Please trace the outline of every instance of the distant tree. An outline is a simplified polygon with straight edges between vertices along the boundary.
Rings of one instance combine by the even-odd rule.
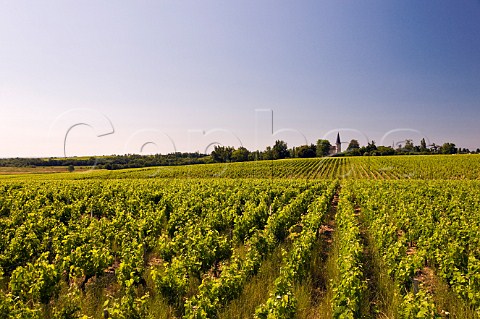
[[[287,144],[283,141],[279,140],[277,140],[274,145],[272,149],[272,150],[273,159],[283,159],[289,156]]]
[[[426,142],[424,138],[422,138],[422,140],[420,142],[420,151],[423,152],[427,151],[427,147]]]
[[[414,145],[412,140],[411,139],[407,139],[405,142],[405,144],[404,149],[409,152],[412,152],[414,149]]]
[[[248,157],[248,161],[252,161],[261,160],[262,158],[262,153],[260,151],[256,150],[257,151],[253,151],[249,153]]]
[[[350,156],[357,156],[362,155],[362,152],[361,154],[360,149],[355,149],[355,148],[347,152],[347,155]]]
[[[320,139],[317,141],[316,148],[316,153],[317,157],[321,157],[328,156],[330,152],[331,145],[329,141],[328,140]]]
[[[375,144],[375,141],[373,140],[367,144],[367,151],[369,151],[369,152],[377,150],[377,148]]]
[[[347,151],[351,151],[355,149],[359,149],[360,147],[358,140],[354,139],[352,139],[349,144],[347,148]]]
[[[215,145],[214,150],[211,154],[212,160],[215,162],[229,162],[231,161],[232,155],[234,148],[232,147],[227,147],[223,146]]]
[[[68,169],[69,172],[73,172],[75,169],[74,165],[69,165],[67,169]]]
[[[299,156],[297,156],[297,151],[299,147],[295,147],[295,146],[291,148],[290,148],[287,150],[289,154],[289,155],[291,158],[295,158]]]
[[[232,152],[232,161],[237,162],[248,161],[249,156],[250,152],[244,147],[240,147]]]
[[[309,145],[303,145],[296,148],[295,149],[296,157],[303,158],[311,158],[316,156],[316,146],[313,144]]]
[[[454,143],[447,143],[449,142],[445,143],[441,146],[440,151],[443,154],[453,154],[457,153],[457,149]]]
[[[377,150],[377,146],[375,145],[375,141],[370,141],[372,142],[368,142],[367,146],[364,146],[365,150],[365,152],[372,153]]]
[[[261,154],[261,159],[264,160],[272,160],[273,158],[273,151],[271,147],[269,146],[267,146],[265,151]]]
[[[371,141],[370,143],[369,141],[367,145],[360,148],[360,153],[365,156],[369,156],[374,154],[373,153],[377,150],[376,144],[375,146],[375,141]]]
[[[477,148],[475,152],[478,154],[480,154],[480,148]]]
[[[435,144],[436,143],[432,143],[430,146],[431,151],[434,153],[438,153],[439,149],[441,148],[440,146]]]
[[[395,150],[392,147],[378,146],[375,152],[376,152],[376,154],[380,156],[393,155],[395,154]]]

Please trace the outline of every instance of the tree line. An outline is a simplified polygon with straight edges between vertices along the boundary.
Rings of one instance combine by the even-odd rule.
[[[417,155],[440,154],[461,154],[480,153],[480,148],[473,151],[463,148],[457,148],[454,143],[447,142],[440,145],[432,144],[428,146],[424,138],[421,140],[419,145],[414,145],[413,140],[408,139],[402,144],[398,144],[396,148],[389,146],[377,146],[375,141],[368,142],[367,145],[360,146],[358,140],[352,139],[349,143],[345,151],[338,153],[332,152],[332,144],[327,140],[323,139],[319,139],[315,144],[305,145],[289,148],[285,142],[281,140],[277,140],[273,146],[267,146],[264,151],[250,151],[244,147],[235,148],[230,146],[215,146],[211,154],[211,161],[216,162],[237,162],[259,160],[272,160],[288,158],[309,158],[331,156],[379,156],[402,155]]]
[[[183,153],[178,152],[162,155],[163,154],[148,155],[130,154],[93,157],[48,158],[8,158],[0,159],[0,167],[35,167],[62,166],[69,167],[72,171],[72,167],[85,166],[111,170],[127,168],[136,168],[156,166],[170,166],[196,164],[207,163],[209,157],[207,154],[195,153]]]

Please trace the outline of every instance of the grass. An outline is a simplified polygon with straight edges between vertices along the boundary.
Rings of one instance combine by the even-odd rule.
[[[229,319],[252,318],[255,313],[256,308],[267,300],[269,296],[269,292],[273,289],[274,283],[274,279],[278,277],[280,268],[282,261],[281,247],[285,245],[281,245],[269,256],[264,260],[257,274],[247,282],[240,296],[231,302],[223,309],[219,311],[218,318],[221,319]]]
[[[298,307],[296,315],[296,319],[327,319],[332,318],[332,310],[331,305],[332,293],[329,278],[332,278],[334,272],[336,267],[333,255],[329,254],[327,243],[321,239],[318,239],[310,264],[310,269],[309,276],[301,283],[295,285],[294,290],[294,294],[298,302]]]
[[[358,215],[362,236],[363,243],[365,248],[363,256],[367,281],[367,289],[365,299],[369,301],[368,305],[366,304],[362,305],[365,307],[362,311],[367,318],[367,312],[369,317],[383,319],[397,318],[397,310],[400,303],[399,296],[395,293],[397,288],[394,282],[383,269],[381,259],[381,254],[372,244],[373,240],[365,224],[362,211],[360,210]]]
[[[435,277],[433,288],[433,295],[438,312],[446,317],[450,318],[461,319],[470,319],[479,318],[476,312],[467,305],[464,300],[457,296],[441,278]]]

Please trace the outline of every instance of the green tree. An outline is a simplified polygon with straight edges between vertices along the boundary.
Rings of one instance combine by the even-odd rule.
[[[350,151],[348,151],[346,155],[351,156],[358,156],[363,154],[361,152],[360,149],[353,149]]]
[[[431,152],[436,153],[438,153],[441,147],[440,146],[435,144],[436,143],[432,143],[431,148]]]
[[[248,161],[252,161],[261,160],[262,158],[262,152],[258,150],[254,151],[253,151],[249,153],[248,157]]]
[[[445,143],[441,146],[440,151],[443,154],[453,154],[457,153],[457,149],[455,144],[453,143],[447,143],[449,142]]]
[[[405,144],[404,149],[409,152],[413,151],[414,149],[414,145],[412,140],[411,139],[407,139],[405,142]]]
[[[244,147],[240,147],[232,152],[232,161],[237,162],[247,161],[249,157],[250,152]]]
[[[392,147],[378,146],[376,151],[375,151],[378,155],[383,156],[389,155],[393,155],[395,154],[395,150]]]
[[[360,148],[360,154],[364,155],[365,156],[369,156],[374,154],[374,153],[377,149],[376,144],[375,146],[375,141],[370,141],[372,142],[368,142],[367,146],[364,146]]]
[[[275,142],[275,144],[272,149],[273,157],[273,159],[283,159],[289,156],[287,144],[284,141],[278,140]]]
[[[349,144],[347,148],[347,151],[351,151],[355,149],[359,149],[360,147],[358,140],[354,139],[352,139]]]
[[[73,172],[75,169],[74,165],[69,165],[67,169],[68,169],[69,172]]]
[[[269,146],[267,146],[266,149],[261,155],[262,160],[272,160],[273,158],[273,151],[271,147]]]
[[[317,157],[321,157],[328,156],[330,152],[331,145],[329,141],[328,140],[320,139],[317,142],[316,149],[316,153]]]
[[[426,143],[425,138],[422,138],[421,142],[420,140],[420,151],[424,152],[427,151],[427,147]]]
[[[296,155],[296,157],[303,158],[311,158],[316,156],[316,146],[313,144],[309,145],[302,145],[298,147],[295,149]]]
[[[234,148],[232,147],[227,147],[223,146],[215,145],[214,150],[211,154],[212,160],[215,162],[227,162],[231,161],[232,155]]]

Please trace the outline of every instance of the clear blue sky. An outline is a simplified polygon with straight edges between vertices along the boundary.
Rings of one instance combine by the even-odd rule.
[[[142,152],[205,151],[211,143],[263,148],[279,137],[290,145],[315,142],[318,138],[327,137],[333,142],[338,130],[345,141],[356,137],[363,145],[367,139],[388,145],[411,137],[417,145],[422,136],[435,143],[453,142],[462,147],[480,148],[480,0],[325,1],[20,1],[0,1],[0,157],[21,156],[59,156],[64,154],[64,136],[70,127],[66,145],[66,155],[122,154],[126,152]],[[257,109],[273,109],[273,130],[292,129],[272,136],[270,115]],[[396,129],[409,129],[394,133],[388,133]]]

